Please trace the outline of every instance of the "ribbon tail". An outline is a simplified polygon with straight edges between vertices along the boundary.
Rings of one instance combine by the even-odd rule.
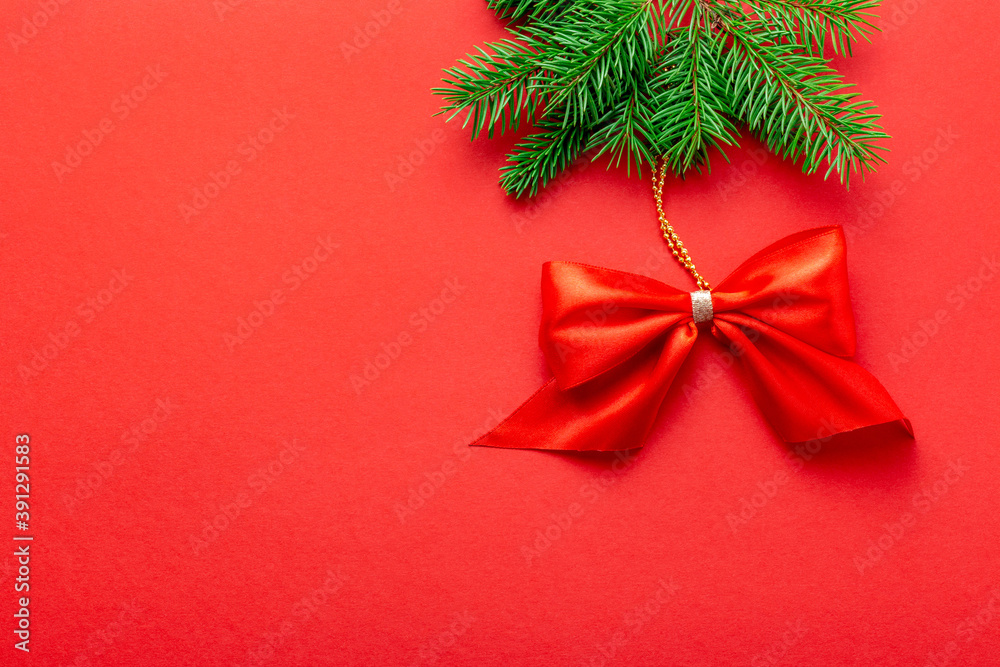
[[[572,388],[561,389],[553,378],[493,430],[471,444],[475,446],[572,451],[618,451],[640,447],[651,428],[670,385],[697,338],[697,329],[690,319],[687,325],[674,327],[664,334],[663,343],[655,342],[612,370]]]
[[[752,394],[763,413],[786,442],[804,442],[875,425],[897,422],[912,437],[912,426],[882,385],[876,378],[853,361],[827,353],[750,317],[734,313],[727,313],[715,319],[714,334],[727,345],[743,366]]]

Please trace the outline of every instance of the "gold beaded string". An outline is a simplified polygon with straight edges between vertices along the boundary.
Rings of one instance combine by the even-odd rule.
[[[711,290],[710,284],[698,272],[686,249],[666,217],[663,208],[662,195],[667,168],[667,161],[665,157],[661,159],[659,170],[654,169],[653,190],[662,233],[673,255],[677,260],[695,279],[700,290]]]

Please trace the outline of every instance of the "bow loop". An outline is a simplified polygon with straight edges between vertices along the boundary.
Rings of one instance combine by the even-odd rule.
[[[844,357],[853,356],[855,349],[855,327],[848,289],[845,240],[841,227],[828,227],[803,231],[790,236],[758,252],[723,280],[712,294],[715,313],[738,312],[778,329],[833,355]]]
[[[550,368],[560,388],[565,389],[575,387],[608,371],[631,358],[667,330],[691,318],[691,308],[688,294],[645,276],[569,262],[548,262],[543,266],[542,281],[543,314],[540,330],[540,344]]]

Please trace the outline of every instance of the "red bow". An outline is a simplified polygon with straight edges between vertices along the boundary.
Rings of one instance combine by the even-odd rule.
[[[692,295],[644,276],[569,262],[547,262],[542,269],[543,314],[539,341],[554,377],[492,431],[472,444],[481,446],[562,450],[620,450],[641,447],[676,373],[693,346],[699,330],[692,315]],[[711,293],[712,333],[742,365],[756,403],[786,442],[800,442],[897,420],[912,437],[912,427],[881,384],[869,373],[849,359],[855,351],[855,330],[848,289],[844,236],[840,227],[827,227],[796,233],[762,250],[738,268]]]

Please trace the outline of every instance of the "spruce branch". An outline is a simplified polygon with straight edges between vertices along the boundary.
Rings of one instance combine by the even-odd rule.
[[[538,59],[543,74],[536,84],[539,91],[553,107],[561,109],[564,124],[592,124],[620,97],[615,91],[618,85],[645,77],[655,45],[651,29],[653,0],[604,0],[600,2],[575,2],[571,8],[549,21],[539,21],[525,28],[535,40],[551,45]]]
[[[671,38],[659,64],[661,73],[654,81],[653,87],[658,93],[654,99],[656,111],[652,121],[660,130],[656,141],[660,154],[666,158],[668,166],[677,174],[682,175],[689,169],[696,168],[707,159],[707,149],[713,146],[736,145],[736,128],[730,119],[732,112],[725,96],[726,92],[721,60],[723,41],[711,34],[709,25],[701,23],[710,17],[700,15],[698,7],[691,23],[687,29],[677,29],[670,32]]]
[[[854,101],[854,94],[844,92],[847,87],[827,62],[780,41],[781,34],[762,24],[750,24],[739,18],[723,17],[720,22],[732,41],[725,68],[731,73],[732,94],[736,114],[758,133],[774,153],[796,160],[802,159],[805,173],[815,172],[825,161],[829,166],[826,176],[836,170],[844,184],[848,183],[851,172],[884,160],[878,140],[888,137],[875,122],[879,117],[870,101]]]
[[[763,21],[770,21],[782,31],[796,35],[796,42],[808,52],[819,55],[823,54],[826,39],[829,34],[835,54],[851,55],[851,44],[860,37],[865,38],[876,29],[872,22],[875,17],[870,11],[878,6],[879,0],[746,0],[746,4],[751,10],[754,18]]]
[[[496,129],[502,134],[509,130],[518,130],[523,114],[532,115],[539,95],[529,87],[532,79],[539,70],[532,47],[543,49],[543,45],[531,43],[526,44],[512,40],[504,40],[476,48],[478,53],[459,60],[459,67],[445,69],[444,87],[432,89],[446,100],[441,112],[451,112],[449,119],[462,112],[466,112],[463,128],[471,122],[473,139],[484,131],[492,138]]]
[[[444,98],[442,110],[450,119],[463,113],[474,137],[517,130],[526,121],[537,130],[516,144],[501,172],[501,183],[513,196],[533,195],[586,149],[595,158],[609,156],[609,166],[625,163],[627,171],[655,165],[661,155],[678,175],[707,164],[712,150],[737,145],[740,124],[759,136],[774,153],[800,163],[807,174],[826,166],[825,178],[836,172],[846,186],[852,173],[864,174],[883,161],[881,140],[886,138],[873,102],[859,100],[823,55],[828,42],[836,54],[850,55],[852,44],[874,31],[872,11],[878,0],[488,0],[488,5],[509,23],[510,38],[484,45],[445,71],[443,86],[433,90]]]
[[[595,150],[594,159],[607,153],[615,166],[619,166],[624,159],[629,174],[634,163],[639,175],[643,163],[654,163],[659,152],[656,131],[653,124],[654,107],[650,89],[646,81],[638,81],[615,105],[611,107],[597,123],[586,146],[587,150]]]
[[[552,16],[572,4],[572,0],[487,0],[488,6],[496,12],[499,17],[516,19],[530,16],[537,17]]]
[[[560,119],[543,118],[537,125],[540,131],[530,135],[516,144],[514,152],[508,156],[508,163],[501,168],[501,184],[507,192],[517,197],[527,194],[533,196],[560,172],[571,164],[586,147],[588,132],[587,128],[563,124]]]

